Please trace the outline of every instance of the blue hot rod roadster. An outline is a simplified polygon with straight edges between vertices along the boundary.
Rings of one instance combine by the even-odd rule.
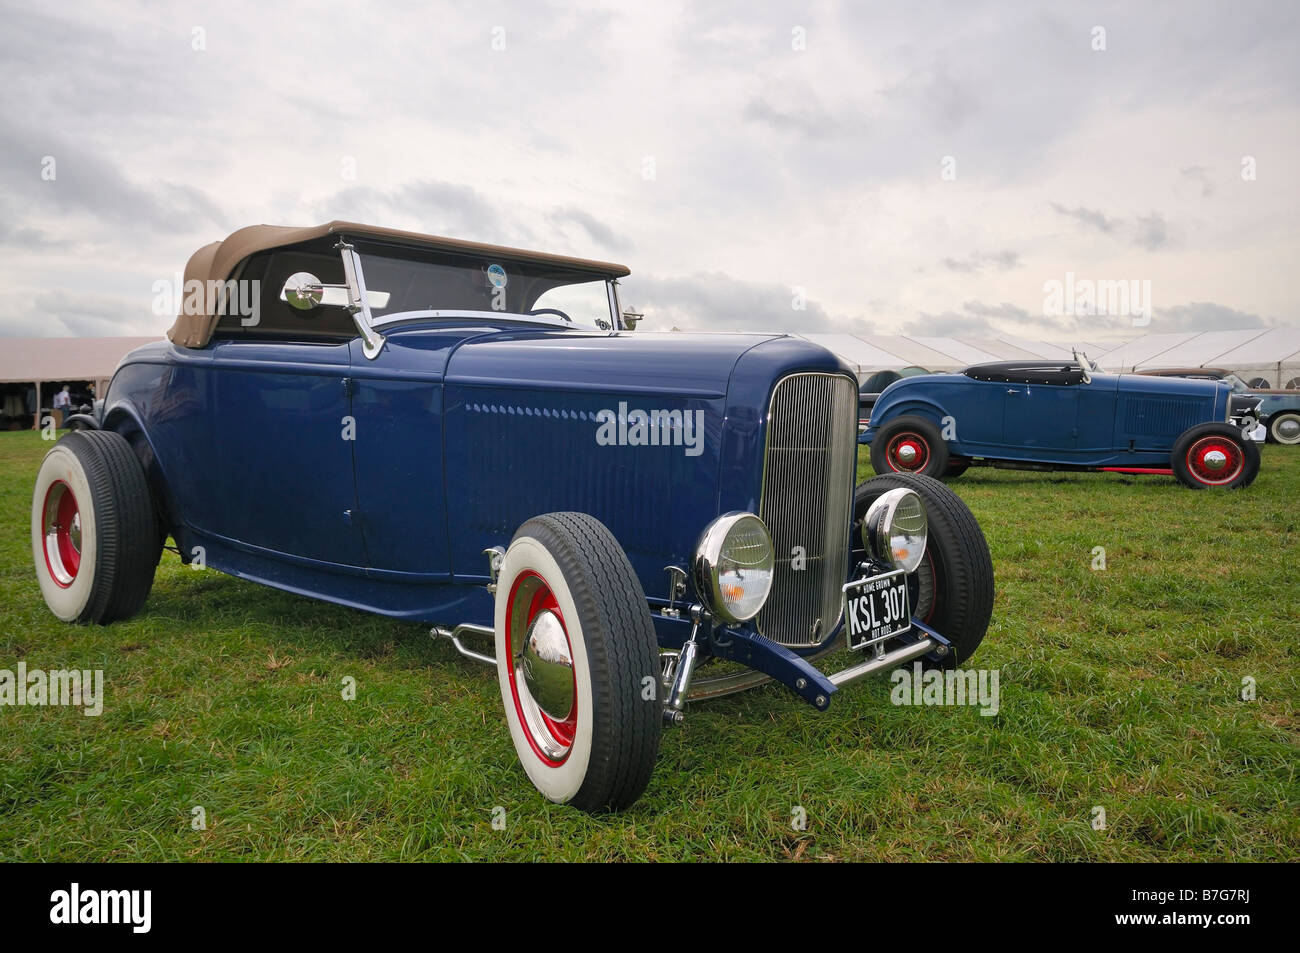
[[[891,473],[855,486],[857,385],[850,371],[829,351],[790,336],[633,333],[619,299],[620,265],[336,222],[314,228],[251,227],[200,250],[189,260],[170,337],[125,357],[101,403],[47,454],[37,476],[30,515],[38,584],[51,611],[69,622],[109,623],[142,610],[167,536],[184,561],[305,596],[427,625],[466,657],[495,666],[509,732],[527,775],[546,797],[592,811],[635,802],[651,776],[663,726],[683,720],[685,704],[775,680],[819,711],[849,682],[911,662],[950,668],[969,657],[986,633],[993,600],[993,568],[979,524],[952,491],[926,476]],[[834,649],[857,653],[829,675],[816,662]]]
[[[1172,474],[1187,487],[1245,488],[1256,478],[1260,463],[1259,449],[1246,435],[1257,428],[1259,398],[1237,393],[1226,382],[1105,374],[1081,355],[1071,362],[1006,362],[975,365],[960,373],[904,378],[887,387],[874,406],[860,442],[870,444],[872,464],[877,473],[916,473],[942,478],[957,477],[972,465],[1049,470],[1097,470]]]

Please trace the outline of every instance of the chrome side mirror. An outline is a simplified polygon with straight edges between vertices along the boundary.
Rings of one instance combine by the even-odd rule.
[[[324,297],[324,288],[318,278],[307,272],[299,272],[292,275],[286,280],[281,293],[281,298],[297,310],[311,310],[321,305]]]
[[[644,317],[643,313],[637,311],[629,305],[627,308],[623,310],[621,315],[624,326],[629,330],[634,330],[639,322]]]
[[[351,302],[346,284],[324,284],[313,274],[306,272],[299,272],[292,275],[286,280],[280,295],[280,300],[284,301],[297,310],[309,311],[321,306],[349,308]],[[377,309],[384,309],[388,304],[390,293],[379,291],[368,291],[367,299],[370,306]]]

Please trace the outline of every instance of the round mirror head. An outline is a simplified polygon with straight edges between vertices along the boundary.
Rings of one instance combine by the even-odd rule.
[[[286,280],[283,290],[283,298],[294,308],[300,310],[310,310],[319,306],[323,299],[323,288],[318,278],[310,273],[304,272],[299,272],[292,275]]]

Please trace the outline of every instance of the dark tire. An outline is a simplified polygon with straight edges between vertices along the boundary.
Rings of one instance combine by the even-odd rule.
[[[636,801],[649,782],[657,757],[662,725],[662,700],[659,696],[659,647],[644,592],[621,546],[601,521],[583,513],[559,512],[532,518],[519,528],[506,553],[497,582],[495,629],[499,683],[514,746],[530,779],[547,798],[592,812],[623,809]],[[552,651],[527,654],[528,637],[547,628],[538,619],[549,611],[553,641],[538,646]],[[556,646],[568,654],[568,667],[554,664]]]
[[[949,464],[949,452],[938,428],[930,421],[920,416],[904,415],[882,425],[871,439],[871,461],[873,468],[878,474],[900,473],[914,473],[937,478],[945,474]]]
[[[1273,414],[1269,419],[1267,425],[1267,436],[1270,441],[1282,445],[1300,445],[1300,413],[1293,411],[1283,411]]]
[[[954,479],[964,474],[970,466],[969,460],[965,459],[956,458],[950,460],[943,476],[944,479]]]
[[[1189,428],[1175,441],[1171,454],[1171,467],[1177,479],[1187,487],[1197,489],[1215,487],[1229,489],[1239,489],[1250,485],[1258,474],[1260,463],[1260,451],[1253,441],[1246,440],[1237,428],[1225,423],[1208,423]]]
[[[48,606],[60,618],[68,622],[105,624],[129,618],[138,612],[149,595],[161,552],[161,534],[145,473],[126,439],[116,432],[87,430],[67,433],[46,455],[37,474],[31,512],[33,554],[38,581]]]
[[[970,657],[983,639],[990,621],[994,597],[994,572],[987,542],[973,514],[962,500],[941,482],[923,475],[885,474],[866,481],[857,487],[854,500],[854,561],[866,558],[861,545],[860,524],[870,504],[885,491],[903,486],[919,494],[927,510],[928,536],[925,558],[908,579],[913,615],[948,639],[955,650],[943,660],[943,668],[955,667]]]

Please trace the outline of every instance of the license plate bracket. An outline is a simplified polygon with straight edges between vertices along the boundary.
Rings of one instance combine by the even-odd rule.
[[[860,650],[910,630],[912,626],[905,573],[902,569],[851,581],[843,586],[842,597],[847,647],[851,650]]]

